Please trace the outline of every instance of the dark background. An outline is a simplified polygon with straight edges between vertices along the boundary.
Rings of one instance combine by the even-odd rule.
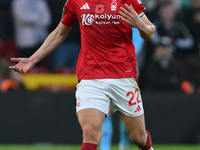
[[[6,93],[0,93],[0,143],[28,143],[26,144],[35,143],[42,143],[67,144],[80,144],[82,141],[81,129],[78,122],[75,110],[75,91],[72,91],[60,93],[54,93],[42,91],[10,91]],[[147,129],[151,132],[154,143],[163,144],[186,144],[200,143],[200,108],[199,110],[200,102],[200,96],[195,94],[191,95],[187,95],[182,92],[170,92],[164,91],[160,92],[152,91],[142,93],[145,111]],[[119,135],[118,127],[119,117],[116,112],[113,116],[113,124],[114,128],[113,143],[117,144]]]

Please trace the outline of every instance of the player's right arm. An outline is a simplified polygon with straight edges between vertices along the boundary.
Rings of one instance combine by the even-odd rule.
[[[41,46],[33,55],[28,58],[11,58],[11,61],[16,62],[17,64],[9,67],[10,69],[20,73],[25,73],[29,71],[30,69],[34,67],[36,63],[37,63],[52,52],[65,40],[72,27],[66,26],[61,23],[60,23],[54,31],[49,34],[49,35]]]

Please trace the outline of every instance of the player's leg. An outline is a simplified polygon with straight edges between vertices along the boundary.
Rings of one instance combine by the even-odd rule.
[[[104,93],[107,91],[106,87],[106,83],[101,80],[81,80],[81,81],[77,86],[76,96],[77,102],[76,108],[78,119],[82,129],[83,133],[83,142],[81,150],[96,150],[99,143],[101,139],[102,127],[103,121],[106,115],[108,115],[110,102],[109,97]]]
[[[84,109],[78,112],[78,118],[80,125],[82,129],[83,135],[83,142],[81,150],[97,150],[97,146],[99,143],[101,139],[101,134],[103,121],[105,117],[105,113],[102,112],[96,109],[90,108],[88,109]]]
[[[112,108],[113,112],[117,111],[120,112],[120,115],[126,127],[128,133],[131,139],[134,143],[136,145],[142,150],[151,150],[151,148],[152,144],[150,134],[146,131],[145,126],[144,115],[144,111],[142,102],[142,98],[140,92],[140,90],[136,81],[134,78],[120,78],[122,79],[118,79],[112,80],[112,87],[111,89],[112,95],[110,95],[111,99]]]
[[[130,141],[130,138],[126,130],[126,128],[121,118],[120,117],[119,124],[119,140],[120,138],[119,143],[119,150],[128,150],[129,145]]]
[[[110,150],[112,139],[113,130],[112,121],[112,117],[110,113],[104,120],[102,128],[102,137],[99,145],[101,150]]]
[[[147,130],[146,132],[145,125],[144,115],[141,115],[136,117],[132,117],[125,115],[124,114],[120,112],[120,115],[126,127],[128,133],[131,139],[134,143],[136,145],[142,150],[153,150],[152,147],[152,143],[150,134],[149,134]]]

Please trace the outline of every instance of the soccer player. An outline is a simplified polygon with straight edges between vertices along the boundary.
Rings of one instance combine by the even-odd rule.
[[[129,135],[134,144],[138,146],[140,150],[153,150],[152,145],[151,137],[145,126],[143,106],[139,88],[136,80],[137,72],[135,50],[132,40],[132,31],[131,27],[137,28],[139,31],[142,38],[146,40],[152,40],[154,35],[155,27],[147,18],[145,15],[145,8],[140,0],[68,0],[64,7],[63,16],[61,21],[57,27],[47,38],[42,45],[33,55],[28,58],[12,58],[10,59],[18,64],[14,65],[9,68],[20,73],[25,73],[33,67],[43,58],[56,49],[56,47],[60,45],[67,36],[77,19],[79,20],[81,33],[81,43],[82,45],[77,64],[77,75],[79,82],[77,86],[76,96],[77,102],[76,109],[79,122],[83,132],[83,141],[81,150],[97,150],[97,146],[101,139],[101,131],[104,118],[108,115],[109,105],[111,105],[113,112],[119,112]]]

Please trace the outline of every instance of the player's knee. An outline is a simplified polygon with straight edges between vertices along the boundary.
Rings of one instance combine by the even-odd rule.
[[[130,137],[132,141],[133,141],[135,145],[140,146],[146,145],[145,144],[147,140],[147,136],[145,132],[143,133],[131,134]]]
[[[96,128],[91,126],[91,125],[87,125],[82,128],[83,130],[83,138],[84,142],[86,142],[90,143],[90,142],[98,144],[100,142],[101,138],[101,132]]]

